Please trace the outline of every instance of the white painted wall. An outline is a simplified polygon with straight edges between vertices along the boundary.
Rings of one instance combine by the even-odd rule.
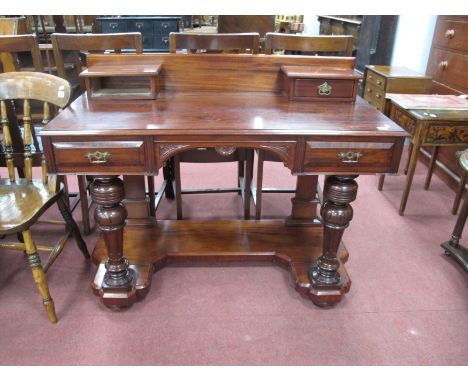
[[[425,73],[437,16],[433,15],[415,14],[409,14],[399,16],[391,64],[395,66],[403,66],[421,73]],[[304,15],[304,20],[305,28],[303,34],[312,35],[319,34],[319,23],[316,15]]]
[[[403,66],[421,73],[425,74],[437,16],[433,15],[413,14],[411,15],[400,15],[398,22],[395,41],[391,63],[392,66]]]

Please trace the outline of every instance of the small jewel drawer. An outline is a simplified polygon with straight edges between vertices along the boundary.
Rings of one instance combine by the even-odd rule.
[[[282,66],[281,70],[283,77],[283,91],[291,101],[297,100],[314,101],[330,101],[353,102],[355,101],[358,89],[358,82],[362,77],[352,69],[337,69],[318,67],[292,66]]]

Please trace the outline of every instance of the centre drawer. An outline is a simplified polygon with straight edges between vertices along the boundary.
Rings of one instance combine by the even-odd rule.
[[[302,98],[304,97],[321,98],[353,98],[355,89],[355,81],[351,80],[333,80],[315,79],[295,79],[294,97]],[[328,92],[326,94],[320,92],[321,87],[326,84]]]
[[[77,172],[91,174],[101,174],[106,173],[119,174],[135,172],[143,172],[145,168],[145,146],[143,140],[136,140],[114,141],[110,140],[102,141],[86,141],[56,141],[52,142],[52,146],[56,169],[57,172]]]
[[[396,149],[394,141],[383,142],[361,141],[332,141],[306,141],[303,165],[303,172],[332,173],[377,173],[396,172],[398,169],[398,162],[395,169],[394,158],[394,153]]]

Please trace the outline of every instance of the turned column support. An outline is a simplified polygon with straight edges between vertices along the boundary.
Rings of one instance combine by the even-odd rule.
[[[309,271],[309,276],[315,295],[312,300],[316,305],[323,306],[331,305],[339,301],[342,295],[341,290],[343,286],[339,271],[340,262],[337,257],[338,249],[344,232],[353,216],[353,210],[350,203],[356,199],[358,186],[354,179],[358,176],[330,176],[326,178],[323,195],[324,203],[321,208],[321,214],[323,225],[323,250],[322,254],[312,266]]]
[[[121,307],[132,305],[135,301],[135,275],[133,270],[129,268],[129,262],[123,255],[123,230],[127,213],[124,205],[122,204],[125,194],[123,182],[116,176],[98,176],[94,180],[90,190],[92,200],[96,203],[95,218],[98,227],[101,231],[103,235],[108,257],[105,262],[105,267],[106,271],[100,287],[99,294],[104,305],[112,308]]]

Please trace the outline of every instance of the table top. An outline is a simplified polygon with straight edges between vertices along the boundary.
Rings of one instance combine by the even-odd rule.
[[[390,99],[392,103],[404,109],[414,117],[419,120],[450,121],[464,121],[468,120],[468,100],[459,96],[451,95],[414,94],[395,94],[387,93],[386,98]]]
[[[156,100],[120,100],[116,101],[96,100],[88,100],[87,95],[83,94],[55,118],[40,133],[45,136],[76,135],[216,135],[222,136],[235,135],[325,135],[380,136],[407,136],[406,132],[388,118],[359,97],[355,103],[339,102],[324,102],[290,101],[283,94],[266,92],[234,92],[203,91],[199,92],[161,92]]]
[[[365,67],[373,71],[386,77],[390,77],[391,78],[395,77],[400,78],[411,78],[418,77],[430,79],[431,77],[420,73],[405,67],[397,66],[372,65],[371,65],[368,65]]]

